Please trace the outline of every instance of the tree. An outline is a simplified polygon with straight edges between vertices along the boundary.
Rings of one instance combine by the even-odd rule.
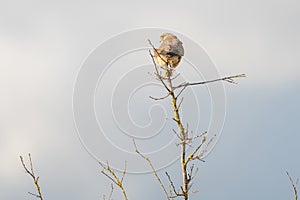
[[[173,81],[179,76],[174,69],[166,62],[166,67],[157,67],[153,54],[159,55],[156,48],[152,44],[150,40],[149,42],[153,50],[148,52],[152,59],[155,72],[155,77],[162,85],[166,92],[166,96],[157,98],[149,96],[150,98],[156,101],[168,98],[170,99],[173,112],[173,119],[177,126],[177,130],[172,130],[178,138],[181,155],[180,156],[180,162],[182,178],[182,182],[178,186],[174,183],[170,174],[166,170],[165,174],[168,181],[170,190],[167,190],[166,186],[164,185],[160,176],[158,175],[157,170],[149,158],[144,155],[140,152],[134,139],[133,140],[133,144],[135,148],[135,152],[148,163],[152,170],[154,176],[158,182],[165,196],[165,199],[169,200],[177,198],[181,198],[185,200],[189,199],[192,193],[196,192],[196,190],[192,190],[192,182],[196,175],[197,175],[198,169],[195,163],[197,161],[204,162],[203,157],[212,141],[213,141],[215,136],[207,139],[207,131],[195,136],[192,136],[189,131],[188,125],[184,126],[182,120],[180,113],[180,108],[183,101],[182,92],[188,87],[207,84],[218,81],[225,81],[229,83],[236,83],[233,79],[238,78],[245,77],[245,74],[242,74],[205,81],[189,83],[190,82],[185,82],[178,85],[175,85]],[[108,161],[105,163],[98,162],[102,168],[102,173],[111,181],[111,190],[107,198],[103,194],[102,199],[111,200],[114,189],[114,185],[118,187],[121,190],[124,200],[129,200],[123,183],[126,173],[126,161],[124,167],[124,168],[120,175],[111,168]],[[39,177],[35,175],[32,162],[31,156],[29,153],[29,160],[30,166],[28,169],[21,155],[20,157],[22,165],[26,173],[32,177],[37,193],[38,194],[28,193],[39,199],[43,200],[41,189],[39,185]],[[294,194],[294,200],[298,199],[297,190],[298,179],[295,184],[288,172],[286,172],[292,186]],[[187,147],[192,144],[196,144],[190,153],[187,152]]]
[[[197,191],[192,191],[192,181],[197,173],[198,169],[195,165],[194,161],[199,161],[204,162],[203,157],[214,138],[214,137],[207,139],[207,131],[196,136],[192,136],[189,134],[188,125],[184,126],[180,114],[180,109],[183,99],[181,96],[184,90],[188,87],[207,84],[218,81],[225,81],[229,83],[237,83],[232,79],[236,78],[245,77],[245,74],[241,74],[237,75],[214,79],[213,80],[189,83],[185,82],[175,86],[173,82],[178,76],[178,75],[172,66],[162,57],[159,58],[166,63],[166,67],[161,67],[156,65],[154,54],[160,56],[160,55],[149,39],[149,43],[153,50],[153,54],[150,50],[149,53],[152,59],[156,78],[162,85],[164,87],[167,94],[163,97],[157,98],[149,96],[155,101],[162,100],[170,97],[170,99],[173,111],[173,119],[177,126],[177,130],[173,129],[174,134],[178,137],[179,143],[181,150],[180,160],[182,179],[182,184],[177,189],[170,175],[167,171],[165,173],[170,185],[171,189],[169,192],[161,180],[154,165],[152,164],[151,160],[140,152],[133,138],[133,142],[136,153],[149,164],[155,177],[163,191],[167,200],[173,199],[177,197],[181,197],[185,200],[189,199],[190,194]],[[118,178],[107,162],[106,164],[98,163],[103,167],[102,173],[118,186],[122,192],[124,199],[128,199],[122,182],[126,172],[126,165],[125,165],[121,178]],[[200,141],[189,155],[187,152],[187,145],[197,142]]]

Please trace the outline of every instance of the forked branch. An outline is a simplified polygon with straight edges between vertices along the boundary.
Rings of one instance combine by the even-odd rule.
[[[20,156],[20,159],[23,167],[26,173],[30,175],[32,177],[35,187],[37,191],[37,194],[36,194],[29,192],[28,193],[33,196],[34,196],[39,199],[42,200],[43,200],[43,199],[40,186],[39,185],[39,176],[36,176],[33,169],[33,165],[32,160],[30,152],[28,155],[29,159],[29,162],[30,168],[27,167],[24,161],[22,156]]]
[[[128,198],[125,190],[123,184],[124,177],[126,173],[126,169],[127,165],[125,161],[125,163],[124,168],[122,172],[121,178],[118,178],[118,177],[112,168],[110,167],[108,162],[106,162],[106,165],[100,162],[98,162],[101,166],[104,169],[100,172],[103,174],[111,181],[119,187],[123,195],[123,198],[126,200],[128,200]],[[111,198],[111,195],[114,188],[112,185],[111,193],[109,198]]]

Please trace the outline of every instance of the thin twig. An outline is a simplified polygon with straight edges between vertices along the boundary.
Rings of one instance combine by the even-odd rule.
[[[135,148],[135,152],[139,155],[145,160],[147,161],[151,168],[154,175],[156,179],[159,183],[159,184],[163,191],[165,195],[166,199],[170,200],[170,198],[166,189],[165,188],[165,187],[157,173],[157,172],[150,159],[142,154],[138,149],[136,144],[134,138],[131,139],[133,139],[133,143]]]
[[[114,188],[113,184],[111,184],[111,190],[107,200],[112,200],[112,196]],[[104,193],[102,196],[102,200],[106,200],[106,197]]]
[[[196,175],[198,173],[198,169],[197,167],[194,173],[193,169],[194,171],[194,165],[195,167],[194,163],[190,168],[189,177],[189,181],[193,180]]]
[[[167,176],[171,187],[172,187],[173,191],[174,192],[176,196],[172,196],[172,198],[179,197],[179,196],[183,196],[183,194],[182,193],[178,193],[176,190],[175,186],[172,180],[171,179],[170,174],[169,176],[168,172],[165,172],[166,176]]]
[[[189,86],[198,85],[210,83],[220,81],[227,81],[227,82],[236,84],[236,82],[234,82],[233,78],[237,78],[246,77],[246,75],[244,74],[238,74],[240,75],[236,75],[220,78],[207,81],[196,82],[190,83],[186,82],[188,83],[183,83],[177,86],[174,86],[174,89],[176,89]]]
[[[298,182],[298,178],[295,185],[294,182],[290,175],[289,174],[287,170],[286,173],[292,186],[294,194],[294,200],[297,200],[298,198],[298,196],[297,187],[296,187]]]
[[[179,78],[180,73],[178,73],[173,77],[172,76],[171,80],[175,80],[178,76]]]
[[[101,166],[104,169],[100,172],[103,174],[112,182],[117,185],[120,189],[123,195],[123,198],[126,200],[128,200],[128,198],[125,190],[123,186],[123,180],[126,173],[126,161],[122,174],[121,179],[118,178],[113,169],[111,169],[108,162],[107,162],[105,166],[103,163],[99,162],[98,162]]]
[[[111,200],[114,188],[113,184],[111,184],[111,192],[110,192],[108,200]]]
[[[127,166],[127,162],[125,161],[124,165],[124,169],[122,173],[122,176],[120,181],[123,182],[124,177],[126,173]]]
[[[164,96],[159,98],[154,97],[150,96],[148,97],[154,100],[162,100],[167,98],[170,94],[168,94]]]
[[[182,140],[182,139],[178,133],[177,133],[175,129],[172,129],[172,130],[174,133],[178,138],[178,139]]]
[[[117,185],[118,185],[118,182],[115,180],[104,171],[101,171],[101,173],[107,177],[109,180],[110,178],[110,182],[111,181]]]
[[[28,192],[30,195],[35,196],[35,197],[41,199],[39,200],[43,200],[42,193],[41,194],[41,189],[38,182],[39,181],[39,177],[36,177],[34,173],[33,166],[32,157],[31,159],[31,155],[30,153],[28,154],[29,158],[30,170],[29,170],[24,161],[22,156],[20,156],[20,159],[23,167],[27,174],[29,174],[32,178],[36,188],[38,194],[33,194],[35,193]]]
[[[178,105],[178,108],[179,110],[184,99],[183,97],[182,97]]]
[[[184,86],[177,95],[176,98],[177,99],[182,93],[186,88],[188,86]]]
[[[190,161],[195,159],[196,158],[195,155],[199,150],[205,142],[206,140],[206,136],[204,136],[201,141],[199,145],[195,148],[193,152],[190,154],[189,155],[187,158],[186,163],[188,163]]]
[[[207,132],[207,131],[204,132],[199,134],[193,137],[193,139],[201,138],[208,133]]]
[[[197,159],[203,162],[205,162],[205,161],[201,159],[205,153],[206,153],[208,148],[215,138],[216,137],[216,133],[215,136],[214,134],[206,144],[203,150],[196,156],[195,155],[193,159]]]

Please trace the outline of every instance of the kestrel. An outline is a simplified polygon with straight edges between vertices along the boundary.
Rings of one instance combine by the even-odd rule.
[[[166,67],[169,66],[172,68],[176,68],[181,60],[181,57],[184,56],[184,49],[181,41],[174,35],[170,33],[165,33],[160,36],[160,40],[161,44],[159,48],[155,51],[154,52],[154,56],[156,63],[162,67]]]

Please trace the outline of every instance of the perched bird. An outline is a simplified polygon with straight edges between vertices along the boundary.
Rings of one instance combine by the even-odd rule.
[[[170,33],[165,33],[160,36],[160,40],[161,44],[159,48],[155,51],[154,52],[154,57],[157,64],[162,67],[166,67],[168,66],[172,68],[176,68],[181,60],[182,56],[184,56],[184,49],[181,41],[174,35]]]

